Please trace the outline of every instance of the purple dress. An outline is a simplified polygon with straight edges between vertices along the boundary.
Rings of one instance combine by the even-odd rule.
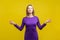
[[[24,17],[22,21],[22,23],[20,27],[16,24],[14,26],[20,30],[21,32],[24,27],[25,24],[26,26],[25,35],[24,36],[24,40],[38,40],[38,34],[36,28],[36,24],[40,30],[45,26],[47,25],[45,23],[41,25],[39,22],[39,20],[37,16],[35,16],[30,18],[28,17]]]

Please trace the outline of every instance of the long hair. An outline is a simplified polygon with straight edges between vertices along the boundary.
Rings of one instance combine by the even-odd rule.
[[[33,5],[29,4],[26,9],[26,15],[28,16],[29,15],[28,8],[28,7]],[[33,10],[32,14],[34,17],[34,7]]]

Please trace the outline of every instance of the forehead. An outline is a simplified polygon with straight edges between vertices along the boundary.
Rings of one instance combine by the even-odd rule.
[[[32,6],[28,6],[28,8],[34,8]]]

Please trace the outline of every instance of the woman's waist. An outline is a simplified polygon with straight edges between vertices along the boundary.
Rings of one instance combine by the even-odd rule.
[[[26,32],[29,31],[32,31],[30,32],[35,31],[37,30],[33,28],[30,28],[26,29]]]

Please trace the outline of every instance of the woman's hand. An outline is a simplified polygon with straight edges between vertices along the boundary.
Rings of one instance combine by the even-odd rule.
[[[44,22],[46,23],[50,23],[52,21],[49,19]]]
[[[12,25],[16,24],[14,21],[10,20],[10,24],[14,24]]]

